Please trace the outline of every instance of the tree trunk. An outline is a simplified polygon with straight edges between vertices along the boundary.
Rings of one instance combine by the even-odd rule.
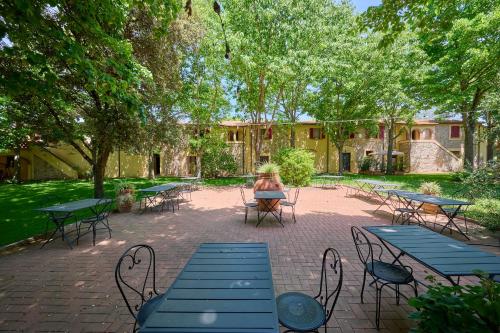
[[[386,175],[390,175],[394,174],[392,159],[394,140],[393,131],[394,133],[394,121],[391,117],[391,119],[387,125],[388,125],[388,129],[387,134],[388,138],[387,153],[386,159],[387,157],[386,170]]]
[[[94,185],[94,198],[104,198],[104,182],[105,170],[108,158],[109,158],[110,150],[109,148],[103,148],[102,153],[96,154],[96,158],[94,161],[93,167]]]
[[[16,147],[14,159],[14,171],[13,175],[12,182],[17,183],[21,183],[21,155],[20,157],[21,151],[21,147],[19,146],[17,147]]]
[[[152,150],[148,150],[148,179],[154,179],[154,174],[153,170],[154,166],[153,154]]]
[[[344,165],[343,164],[343,143],[341,144],[336,143],[335,145],[338,151],[338,174],[341,175],[343,174]]]
[[[196,176],[197,178],[201,178],[202,170],[202,157],[203,153],[202,150],[200,150],[197,152],[196,163]]]
[[[476,122],[473,115],[468,113],[463,113],[464,131],[464,169],[470,170],[474,168],[474,138],[475,128]]]

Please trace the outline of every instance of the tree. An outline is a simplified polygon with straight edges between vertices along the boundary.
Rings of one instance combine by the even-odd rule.
[[[500,140],[500,87],[498,83],[500,82],[500,76],[496,81],[495,87],[488,94],[479,109],[481,116],[481,118],[484,122],[485,127],[484,128],[483,139],[485,139],[487,144],[486,147],[486,160],[491,162],[495,157],[495,146]]]
[[[418,93],[414,87],[420,86],[424,77],[424,71],[426,67],[425,59],[425,55],[416,45],[415,39],[410,34],[402,34],[396,38],[394,42],[385,46],[375,53],[378,55],[371,64],[376,68],[377,86],[376,105],[381,118],[384,122],[384,132],[387,137],[386,162],[386,174],[390,175],[394,173],[392,159],[394,146],[394,142],[402,133],[403,128],[396,132],[395,126],[397,122],[404,122],[410,125],[418,109],[420,103],[417,103]]]
[[[369,26],[386,33],[385,42],[390,42],[395,36],[408,27],[417,33],[421,48],[426,52],[432,65],[429,70],[425,84],[428,99],[437,107],[439,113],[445,114],[454,113],[460,114],[464,123],[464,167],[474,166],[474,142],[478,116],[478,108],[489,90],[493,88],[492,83],[500,68],[500,44],[498,40],[498,26],[500,26],[500,3],[488,0],[466,0],[452,1],[440,0],[431,2],[422,0],[410,1],[401,1],[391,0],[378,7],[370,7],[364,17],[364,22]]]
[[[152,83],[150,72],[135,59],[130,41],[125,37],[125,27],[130,14],[137,6],[147,10],[161,23],[159,33],[163,33],[180,6],[173,0],[137,2],[130,0],[118,0],[74,2],[58,0],[33,2],[3,1],[0,5],[2,16],[0,23],[1,38],[8,38],[13,44],[0,50],[2,73],[0,77],[0,87],[11,99],[19,103],[28,103],[22,97],[28,95],[30,103],[36,103],[37,107],[29,111],[51,118],[64,135],[64,140],[74,147],[92,167],[95,197],[102,197],[104,172],[109,155],[117,145],[129,145],[132,141],[140,122],[138,116],[142,109],[143,86]]]
[[[343,5],[337,15],[330,19],[336,23],[331,30],[325,32],[322,39],[317,42],[322,42],[329,46],[325,50],[323,65],[316,75],[317,84],[310,88],[311,95],[307,111],[323,124],[328,140],[332,141],[338,152],[338,171],[340,175],[343,171],[342,153],[346,142],[358,129],[373,127],[376,115],[375,98],[377,91],[377,76],[376,69],[372,64],[376,51],[376,41],[371,34],[360,35],[355,22],[355,18],[350,7]]]

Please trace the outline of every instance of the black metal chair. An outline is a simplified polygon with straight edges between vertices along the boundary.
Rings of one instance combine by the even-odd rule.
[[[281,200],[279,204],[283,207],[291,207],[292,209],[292,218],[295,224],[296,222],[295,211],[295,207],[300,192],[300,188],[296,187],[292,194],[292,190],[287,191],[288,196],[288,200]],[[281,219],[281,215],[282,211],[280,211],[280,217]]]
[[[81,236],[82,236],[81,231],[82,226],[85,225],[87,226],[87,231],[92,230],[93,238],[93,246],[95,246],[96,234],[97,230],[100,230],[97,225],[101,224],[105,227],[100,229],[107,229],[109,234],[109,238],[111,238],[111,230],[108,219],[112,209],[112,205],[113,201],[109,199],[103,198],[98,201],[93,210],[93,216],[77,221],[77,245]]]
[[[375,284],[376,292],[376,326],[379,330],[380,319],[381,293],[384,286],[394,284],[396,288],[392,288],[396,293],[396,302],[399,306],[400,296],[400,285],[408,285],[413,288],[416,297],[418,296],[417,283],[413,276],[413,271],[411,267],[407,266],[397,265],[394,263],[383,262],[381,258],[383,250],[380,244],[370,242],[367,236],[358,228],[353,225],[351,232],[353,239],[359,258],[363,264],[364,268],[364,273],[361,294],[361,303],[364,303],[363,296],[366,280],[367,272],[374,279],[371,284]],[[378,248],[379,252],[378,256],[374,256],[374,247]]]
[[[183,185],[180,190],[179,193],[183,200],[187,200],[188,196],[190,202],[192,199],[192,195],[191,195],[194,190],[194,186],[193,183],[188,183],[190,184]]]
[[[320,327],[324,325],[325,332],[327,332],[326,326],[332,315],[342,287],[343,275],[343,271],[341,257],[337,250],[329,247],[324,253],[322,263],[320,286],[319,293],[314,297],[298,292],[288,292],[280,295],[277,299],[278,317],[280,324],[287,328],[286,332],[317,332]],[[330,290],[329,280],[334,283]]]
[[[161,209],[162,212],[165,205],[166,204],[170,204],[172,208],[172,212],[175,212],[175,204],[177,204],[177,208],[179,211],[180,207],[179,202],[179,196],[180,198],[182,188],[180,187],[176,187],[172,189],[163,193],[163,203]]]
[[[417,210],[409,205],[405,205],[404,202],[405,203],[404,199],[397,194],[398,193],[393,193],[393,195],[395,195],[397,199],[396,208],[394,208],[393,216],[392,219],[391,224],[393,224],[397,223],[401,220],[401,224],[405,224],[406,221],[409,225],[412,217],[413,218],[420,224],[420,222],[418,219]]]
[[[134,319],[134,331],[138,330],[160,302],[163,295],[158,292],[156,286],[155,255],[153,248],[148,245],[140,244],[131,247],[125,251],[118,261],[115,270],[115,281],[130,313]]]
[[[248,212],[249,208],[258,208],[258,203],[255,201],[247,201],[245,195],[244,188],[242,187],[240,187],[240,192],[245,209],[245,225],[247,221]],[[258,209],[258,216],[260,219],[260,212]]]

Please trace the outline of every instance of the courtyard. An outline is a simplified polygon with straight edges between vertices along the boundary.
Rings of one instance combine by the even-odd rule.
[[[162,293],[171,285],[198,246],[205,242],[265,242],[269,244],[273,281],[276,295],[289,291],[299,291],[313,296],[318,288],[323,250],[332,246],[340,252],[344,269],[343,288],[328,327],[333,332],[375,332],[375,292],[373,287],[365,288],[365,304],[360,303],[360,294],[363,272],[350,232],[351,226],[365,226],[386,225],[391,223],[389,211],[373,213],[379,202],[346,196],[345,188],[327,189],[312,187],[303,188],[296,207],[297,222],[293,224],[289,210],[284,211],[284,228],[269,217],[256,229],[256,212],[250,212],[248,222],[244,225],[244,212],[238,187],[201,188],[192,193],[192,201],[182,202],[178,211],[114,214],[109,218],[112,231],[112,239],[103,231],[98,232],[96,247],[92,246],[92,235],[84,236],[72,251],[59,238],[41,249],[38,242],[13,248],[3,253],[0,259],[0,328],[5,331],[123,332],[132,330],[133,321],[115,284],[114,271],[117,260],[126,248],[141,243],[151,245],[156,252],[157,285]],[[380,332],[407,332],[413,323],[407,316],[414,310],[404,299],[398,307],[395,302],[394,292],[386,290],[382,293]],[[404,263],[411,266],[417,279],[422,280],[432,272],[412,260],[405,259]],[[402,292],[411,295],[411,288],[403,287]],[[247,189],[247,195],[251,196],[251,190]],[[486,244],[492,240],[482,239]],[[426,291],[422,286],[420,292]]]

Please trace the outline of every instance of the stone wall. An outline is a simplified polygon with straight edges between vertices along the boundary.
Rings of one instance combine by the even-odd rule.
[[[411,165],[410,172],[416,172],[428,173],[437,172],[451,172],[460,170],[462,166],[462,160],[453,155],[453,154],[433,140],[411,141],[411,148],[406,145],[401,145],[401,150],[405,152],[409,151],[411,157],[410,160]]]
[[[64,173],[50,164],[44,160],[35,155],[33,158],[33,166],[34,164],[33,170],[34,176],[33,174],[33,179],[41,180],[48,179],[63,179],[68,178]]]

